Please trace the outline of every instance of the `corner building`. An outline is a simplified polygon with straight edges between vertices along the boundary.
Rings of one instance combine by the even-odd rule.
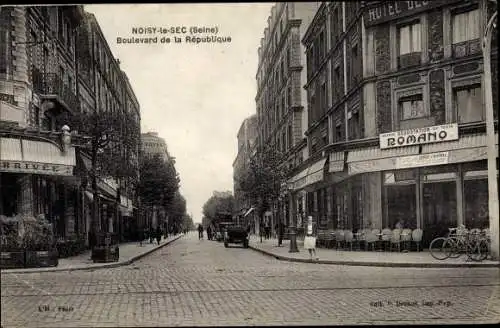
[[[310,23],[321,2],[281,2],[273,5],[258,52],[257,87],[256,99],[258,132],[257,141],[257,151],[265,145],[272,145],[279,151],[287,155],[287,163],[282,163],[291,168],[300,164],[307,156],[307,152],[304,132],[307,125],[307,106],[305,90],[303,88],[306,73],[304,48],[300,42],[306,28]],[[284,219],[285,226],[289,225],[290,211],[289,202],[285,201],[281,204],[276,204],[274,212],[270,211],[264,216],[273,230],[276,224],[278,215]]]
[[[393,229],[399,220],[404,219],[404,228],[421,228],[424,234],[423,245],[427,246],[434,237],[447,233],[449,227],[465,224],[469,228],[488,228],[488,201],[485,116],[481,43],[484,26],[495,9],[479,1],[367,1],[323,3],[302,40],[307,49],[308,77],[305,87],[308,94],[308,125],[307,134],[310,157],[290,182],[294,187],[306,193],[307,205],[303,211],[314,218],[318,230],[349,229],[354,231],[367,227]],[[492,65],[494,109],[497,121],[497,44],[493,40]],[[309,174],[315,165],[322,168],[314,177]]]

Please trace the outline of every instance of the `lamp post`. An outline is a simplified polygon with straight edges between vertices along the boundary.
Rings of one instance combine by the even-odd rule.
[[[290,244],[289,253],[295,253],[299,252],[297,244],[297,238],[296,240],[297,234],[297,217],[292,209],[293,205],[290,208],[289,213],[291,213],[289,230],[289,234]],[[287,190],[286,191],[288,195],[289,201],[289,202],[293,202],[293,198],[291,197],[290,190],[292,190],[288,184],[286,186]]]
[[[482,49],[484,65],[484,72],[483,76],[484,80],[486,120],[487,144],[488,178],[488,186],[489,204],[488,208],[489,218],[489,225],[491,240],[491,255],[494,260],[500,258],[499,231],[499,217],[498,190],[496,160],[497,156],[496,147],[496,141],[494,127],[494,115],[492,89],[491,60],[491,40],[494,28],[496,28],[496,23],[497,11],[495,11],[485,27],[482,45]],[[485,10],[487,11],[488,0],[486,0]]]

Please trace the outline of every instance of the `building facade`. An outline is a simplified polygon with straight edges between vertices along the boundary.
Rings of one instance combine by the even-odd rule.
[[[79,197],[80,185],[75,173],[76,161],[75,143],[79,142],[66,124],[65,117],[79,110],[80,104],[76,94],[75,31],[84,19],[82,6],[48,7],[3,7],[0,13],[0,178],[0,214],[8,217],[18,215],[35,217],[43,214],[52,223],[55,235],[59,238],[65,238],[82,234],[81,202]]]
[[[35,216],[43,215],[52,222],[55,234],[60,239],[84,239],[88,244],[88,234],[90,227],[90,204],[93,200],[88,182],[89,156],[84,147],[88,139],[80,135],[69,123],[72,116],[78,113],[88,113],[95,110],[128,110],[134,113],[135,127],[140,128],[140,116],[138,104],[125,76],[107,47],[108,62],[101,64],[103,59],[95,56],[97,45],[107,44],[94,17],[84,11],[82,6],[29,6],[25,7],[3,7],[0,13],[0,121],[0,180],[0,215],[10,216],[19,215]],[[133,209],[134,191],[134,181],[113,181],[104,178],[99,181],[100,206],[100,230],[110,232],[122,232],[119,213],[131,216],[127,211]],[[136,160],[140,140],[138,134],[136,150],[129,157],[132,161]],[[102,90],[100,82],[106,80],[112,86]],[[125,99],[134,104],[127,108]]]
[[[263,148],[264,145],[270,145],[287,157],[287,163],[282,163],[290,168],[300,164],[304,160],[305,144],[305,137],[304,133],[307,126],[307,109],[306,94],[303,88],[306,75],[306,67],[305,49],[300,42],[307,28],[321,2],[283,2],[273,5],[258,52],[257,87],[256,103],[258,128],[258,147]],[[275,207],[276,211],[266,216],[265,220],[270,220],[269,225],[273,228],[275,227],[277,214],[282,213],[285,220],[285,225],[288,225],[289,210],[288,202],[282,204]]]
[[[301,209],[313,217],[318,229],[393,228],[398,221],[403,221],[406,228],[422,228],[424,246],[437,236],[446,234],[449,227],[465,224],[469,228],[484,228],[488,226],[488,203],[485,119],[481,41],[485,24],[495,8],[481,1],[368,1],[324,3],[319,9],[303,40],[307,48],[308,78],[305,87],[308,94],[308,127],[307,134],[310,156],[290,182],[296,194],[306,194],[306,207]],[[497,47],[493,40],[492,67],[495,114],[498,112],[497,93]]]
[[[151,156],[159,155],[167,162],[171,160],[171,157],[168,151],[167,145],[164,139],[158,136],[158,132],[149,132],[141,134],[141,147],[143,155],[153,157]]]
[[[240,188],[239,181],[246,170],[249,169],[249,165],[251,157],[251,150],[255,143],[257,132],[257,116],[254,114],[243,121],[237,133],[237,145],[238,149],[236,157],[233,163],[233,190],[235,202],[234,209],[238,216],[244,219],[249,224],[252,226],[252,230],[255,231],[255,226],[256,224],[254,215],[252,215],[253,210],[251,201],[245,197]]]

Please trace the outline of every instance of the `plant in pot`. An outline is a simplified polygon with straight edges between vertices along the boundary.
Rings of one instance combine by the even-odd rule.
[[[25,257],[24,249],[22,247],[22,241],[19,232],[19,216],[8,217],[6,216],[0,216],[0,268],[20,268],[24,267]]]
[[[37,218],[29,217],[24,217],[22,221],[23,223],[23,244],[26,254],[26,267],[36,267],[57,266],[58,262],[58,253],[54,246],[54,238],[51,225],[42,215]]]

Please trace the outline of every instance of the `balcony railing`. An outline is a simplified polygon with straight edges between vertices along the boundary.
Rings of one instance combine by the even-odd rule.
[[[403,54],[405,55],[400,55],[398,58],[398,68],[402,69],[404,68],[418,66],[421,64],[421,52],[412,52],[414,53]]]
[[[482,50],[481,49],[480,39],[473,39],[475,40],[471,40],[453,44],[452,49],[453,47],[453,57],[455,58],[459,58],[480,54]]]
[[[63,81],[60,76],[54,73],[43,73],[34,68],[32,69],[33,87],[35,92],[39,93],[42,98],[49,99],[54,99],[64,106],[68,111],[73,112],[77,111],[79,108],[80,102],[69,86],[65,83]]]

